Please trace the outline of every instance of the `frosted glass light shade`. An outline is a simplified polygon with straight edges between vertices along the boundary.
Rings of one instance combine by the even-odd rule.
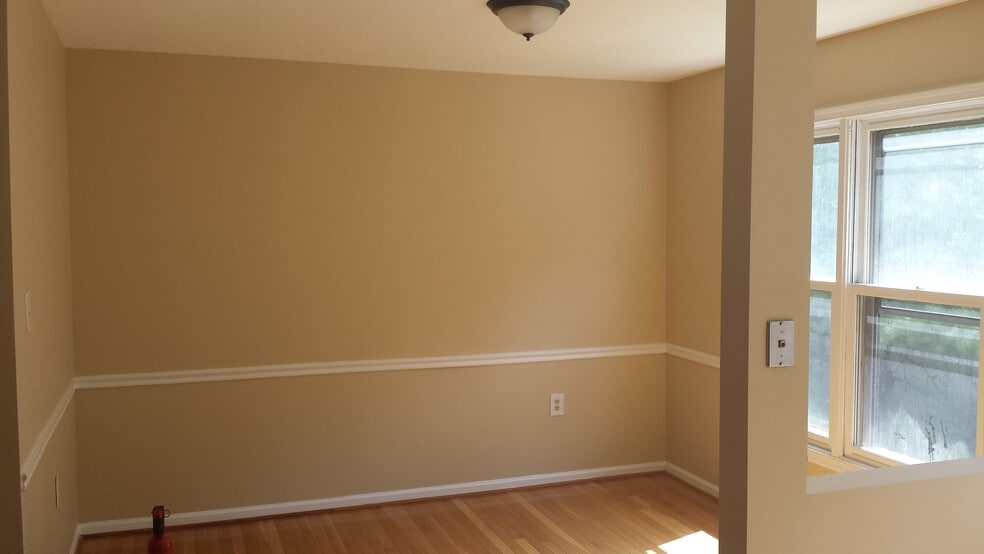
[[[505,26],[510,30],[525,37],[529,40],[534,36],[544,32],[553,26],[553,25],[570,4],[565,0],[539,0],[515,1],[493,0],[487,3],[488,7],[497,15]]]
[[[546,31],[559,19],[560,12],[554,8],[543,6],[534,5],[532,6],[518,6],[508,7],[500,10],[498,16],[507,29],[524,36],[534,36]]]

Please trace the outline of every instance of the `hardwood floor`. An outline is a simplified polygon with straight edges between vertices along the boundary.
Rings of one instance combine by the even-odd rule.
[[[717,500],[663,473],[656,473],[566,484],[368,507],[346,509],[257,520],[168,529],[176,554],[396,553],[473,552],[561,553],[576,552],[633,553],[662,552],[657,546],[699,531],[718,536]],[[78,554],[112,554],[147,553],[148,532],[83,538]]]

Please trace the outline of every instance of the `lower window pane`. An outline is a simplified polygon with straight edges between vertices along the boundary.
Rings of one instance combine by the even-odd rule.
[[[831,312],[831,293],[822,291],[811,291],[810,298],[809,389],[808,425],[811,432],[829,436],[830,348]]]
[[[859,446],[904,461],[940,461],[974,456],[976,444],[977,389],[980,329],[980,313],[977,309],[875,298],[864,298],[862,302],[863,316],[861,350],[861,418]]]

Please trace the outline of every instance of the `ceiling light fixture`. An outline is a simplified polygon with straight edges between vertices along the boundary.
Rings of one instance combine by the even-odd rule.
[[[528,41],[534,36],[547,31],[570,5],[569,0],[488,0],[487,6],[502,22],[508,29],[525,37]]]

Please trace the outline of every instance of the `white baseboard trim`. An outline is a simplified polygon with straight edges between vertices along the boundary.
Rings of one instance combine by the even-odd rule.
[[[254,506],[172,514],[167,521],[171,525],[186,525],[275,516],[358,506],[510,489],[577,481],[582,480],[668,470],[665,462],[646,463],[544,474],[383,492],[361,494],[330,498]],[[83,523],[79,524],[77,534],[88,535],[146,529],[150,529],[150,517]],[[677,468],[681,473],[689,474]]]
[[[719,498],[719,488],[718,486],[683,469],[671,463],[666,463],[665,471],[671,475],[704,492],[716,498]]]

